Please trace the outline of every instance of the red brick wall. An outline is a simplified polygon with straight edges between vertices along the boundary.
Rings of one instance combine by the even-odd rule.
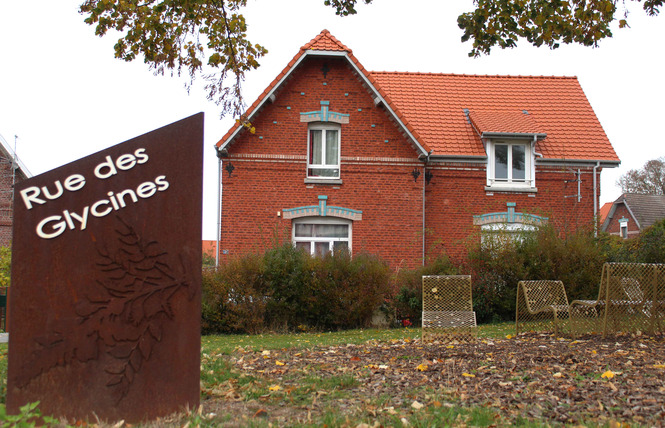
[[[276,95],[275,103],[268,103],[252,123],[256,130],[254,135],[244,130],[229,148],[229,157],[223,160],[224,168],[230,161],[235,168],[231,176],[223,172],[223,206],[221,242],[222,258],[265,248],[273,244],[275,235],[283,242],[291,240],[291,221],[277,215],[284,209],[317,204],[319,195],[328,196],[327,204],[363,211],[363,219],[353,223],[353,253],[363,251],[378,254],[395,268],[419,266],[422,262],[423,248],[422,200],[424,169],[416,151],[401,133],[381,105],[376,107],[366,88],[342,59],[318,59],[309,57],[298,69]],[[432,162],[429,167],[434,176],[426,188],[426,249],[428,258],[444,252],[456,259],[465,256],[467,240],[478,239],[479,226],[473,226],[473,216],[494,212],[506,212],[506,202],[516,202],[515,211],[548,217],[562,233],[591,225],[593,218],[593,183],[592,168],[581,168],[581,202],[576,199],[577,190],[576,175],[568,168],[538,166],[536,172],[537,193],[489,192],[485,190],[486,174],[485,164],[444,163]],[[341,125],[341,185],[306,184],[307,123],[300,123],[300,113],[321,110],[320,101],[330,101],[330,111],[350,114],[350,123]],[[421,174],[415,183],[411,173],[415,167]],[[321,70],[325,63],[328,69],[325,79]]]
[[[471,166],[459,163],[448,163],[444,164],[434,164],[432,169],[433,177],[427,188],[426,198],[427,204],[427,241],[428,257],[434,257],[443,252],[457,260],[466,255],[467,244],[477,242],[480,226],[473,226],[473,216],[496,212],[507,212],[507,202],[516,203],[515,212],[527,213],[549,218],[550,222],[563,234],[574,231],[581,227],[590,227],[593,221],[593,168],[580,168],[582,182],[580,192],[582,197],[579,203],[576,197],[566,197],[577,195],[577,183],[569,181],[577,178],[568,168],[536,166],[536,193],[485,191],[486,170],[484,165]]]
[[[277,216],[284,209],[318,204],[318,195],[328,196],[327,204],[362,211],[362,220],[353,222],[353,253],[368,252],[379,255],[394,266],[414,267],[422,261],[422,163],[418,161],[416,152],[390,120],[384,109],[375,105],[367,90],[342,59],[307,59],[278,93],[274,103],[269,103],[252,123],[256,130],[255,135],[245,131],[229,149],[230,158],[223,160],[224,168],[230,161],[235,167],[231,177],[223,171],[223,207],[221,243],[222,257],[262,249],[272,244],[275,233],[283,240],[291,240],[291,221]],[[308,125],[300,122],[300,113],[321,110],[320,101],[329,101],[329,111],[350,114],[349,124],[341,124],[341,185],[305,184]],[[410,171],[417,167],[421,173],[419,180],[415,183]],[[329,70],[325,79],[321,70],[325,63]]]

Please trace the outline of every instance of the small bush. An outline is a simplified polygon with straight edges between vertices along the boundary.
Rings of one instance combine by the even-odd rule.
[[[232,260],[216,269],[207,269],[203,270],[202,293],[202,330],[203,334],[218,333],[257,333],[263,330],[266,302],[268,297],[263,278],[263,268],[261,256],[256,254],[250,254],[244,257]]]
[[[252,254],[227,262],[216,270],[204,271],[202,317],[204,333],[255,333],[264,331],[333,330],[368,327],[372,316],[384,303],[389,296],[390,269],[386,263],[373,256],[360,254],[353,257],[342,251],[319,258],[315,258],[289,244],[267,250],[263,255]]]
[[[9,287],[10,283],[11,273],[11,246],[4,247],[4,246],[0,248],[0,287]]]
[[[665,218],[642,231],[636,239],[628,241],[627,245],[634,251],[635,257],[637,262],[646,263],[665,263]]]
[[[315,315],[315,319],[308,320],[310,324],[320,329],[333,330],[369,327],[373,314],[382,306],[389,297],[390,289],[389,284],[391,271],[387,263],[372,255],[362,254],[351,257],[347,251],[341,251],[335,254],[329,254],[322,258],[310,258],[315,294],[313,301],[314,306],[310,314]]]
[[[474,307],[479,322],[507,321],[514,319],[517,283],[521,280],[555,279],[563,281],[570,300],[596,297],[602,265],[607,260],[591,230],[580,230],[562,238],[552,226],[547,225],[532,233],[525,234],[518,240],[503,243],[501,247],[489,248],[479,245],[470,252],[469,261],[473,275],[474,287],[473,291]]]

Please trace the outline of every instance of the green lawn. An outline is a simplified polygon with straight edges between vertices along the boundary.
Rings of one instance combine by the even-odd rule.
[[[202,352],[214,351],[218,353],[229,354],[240,348],[255,351],[277,349],[302,349],[320,346],[332,346],[348,344],[359,344],[374,341],[386,341],[421,338],[421,328],[401,328],[399,329],[374,329],[352,330],[336,332],[313,333],[275,334],[245,335],[210,335],[202,337]],[[501,324],[486,324],[478,327],[478,338],[497,338],[515,334],[514,329],[514,323],[503,323]]]

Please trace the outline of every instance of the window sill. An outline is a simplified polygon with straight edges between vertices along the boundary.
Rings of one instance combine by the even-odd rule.
[[[507,192],[528,193],[537,193],[537,187],[520,187],[504,186],[500,186],[494,185],[496,186],[486,186],[484,191],[491,192]]]
[[[309,178],[305,178],[304,181],[305,184],[323,184],[338,185],[342,184],[342,179],[325,179]]]

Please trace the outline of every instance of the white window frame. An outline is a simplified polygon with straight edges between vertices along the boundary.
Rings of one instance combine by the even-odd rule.
[[[292,243],[295,247],[297,243],[310,243],[309,254],[314,256],[316,253],[315,243],[328,242],[328,251],[334,252],[334,242],[346,242],[349,253],[352,251],[352,236],[353,222],[350,220],[338,218],[318,217],[301,217],[292,221]],[[331,225],[348,225],[348,238],[319,237],[296,237],[296,224]]]
[[[341,126],[329,123],[313,123],[308,126],[307,159],[307,178],[326,180],[337,180],[341,177],[341,172],[340,168],[341,164]],[[311,139],[312,131],[322,131],[322,157],[323,163],[319,164],[310,163],[311,155],[312,143]],[[327,142],[326,135],[328,131],[337,131],[337,163],[327,163],[326,154],[326,146]],[[336,170],[337,174],[336,175],[326,176],[314,175],[310,173],[312,169],[323,169]]]
[[[536,191],[535,178],[535,162],[533,146],[531,142],[527,140],[505,140],[489,140],[487,143],[488,161],[487,168],[487,190],[515,190]],[[512,147],[517,145],[525,147],[525,179],[512,179]],[[507,179],[496,179],[496,173],[495,169],[496,161],[496,147],[499,145],[508,145],[507,174]]]

